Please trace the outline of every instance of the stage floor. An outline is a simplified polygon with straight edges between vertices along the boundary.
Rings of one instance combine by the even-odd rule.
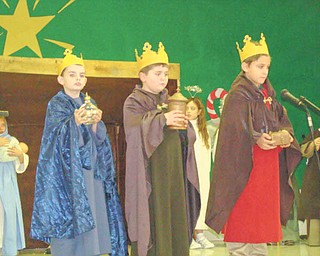
[[[294,245],[290,246],[276,245],[272,245],[268,246],[268,256],[316,256],[320,255],[320,246],[316,247],[311,247],[306,245],[304,241],[299,242]],[[224,243],[219,241],[220,242],[215,242],[215,248],[211,249],[190,250],[190,256],[228,256]],[[43,249],[31,250],[27,250],[27,249],[20,252],[19,255],[26,256],[45,256]],[[182,254],[178,256],[183,256]],[[50,254],[45,254],[48,255]]]

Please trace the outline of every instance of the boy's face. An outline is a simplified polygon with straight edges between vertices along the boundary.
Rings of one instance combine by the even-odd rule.
[[[5,118],[0,118],[0,134],[4,133],[6,130],[6,122]]]
[[[188,120],[193,120],[197,119],[197,118],[199,115],[201,111],[202,110],[199,110],[197,105],[192,101],[191,101],[187,103],[186,108],[186,115]]]
[[[150,70],[149,70],[147,74],[146,74],[142,72],[139,73],[139,77],[143,84],[142,89],[151,93],[156,94],[160,93],[167,85],[168,81],[168,67],[163,65],[158,65],[160,66],[156,66]]]
[[[65,93],[70,96],[70,97],[75,98],[79,97],[80,93],[81,90],[85,87],[87,80],[86,76],[85,75],[85,69],[83,66],[74,64],[67,67],[64,71],[62,75],[63,76],[58,76],[58,81],[64,88]]]
[[[255,61],[248,63],[243,62],[241,65],[243,70],[245,73],[246,77],[258,87],[265,82],[266,78],[267,80],[270,64],[270,57],[268,56],[261,56],[260,58]]]

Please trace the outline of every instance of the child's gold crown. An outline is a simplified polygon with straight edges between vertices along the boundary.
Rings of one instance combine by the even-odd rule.
[[[238,42],[236,42],[237,50],[238,50],[241,62],[242,62],[249,57],[259,54],[264,54],[269,55],[268,47],[263,33],[261,33],[261,38],[259,42],[257,42],[251,41],[251,37],[248,35],[245,36],[243,41],[244,43],[244,45],[242,49],[240,49]]]
[[[165,52],[165,48],[161,41],[160,43],[159,41],[158,52],[153,51],[151,50],[152,46],[149,43],[149,42],[144,43],[143,52],[139,58],[137,49],[135,49],[135,53],[137,62],[139,69],[139,71],[143,68],[152,64],[161,63],[169,64],[168,57],[167,53]]]
[[[62,61],[58,67],[58,75],[61,75],[64,69],[69,66],[75,64],[84,66],[84,63],[82,57],[80,58],[73,54],[72,55],[72,50],[68,49],[65,49],[64,54],[65,56]]]

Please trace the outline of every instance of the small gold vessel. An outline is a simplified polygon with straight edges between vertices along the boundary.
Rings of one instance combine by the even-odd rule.
[[[176,93],[173,94],[168,100],[168,110],[169,112],[173,110],[179,110],[183,113],[186,114],[186,106],[187,98],[183,96],[181,92],[180,91],[180,80],[178,80],[177,85]],[[171,129],[175,129],[184,130],[186,129],[186,126],[184,122],[180,122],[180,124],[176,126],[175,125],[171,125],[167,126]]]
[[[88,125],[93,124],[94,122],[94,116],[97,112],[97,108],[91,101],[91,97],[90,97],[87,92],[84,98],[84,102],[83,106],[84,104],[85,114],[87,120],[85,124]]]

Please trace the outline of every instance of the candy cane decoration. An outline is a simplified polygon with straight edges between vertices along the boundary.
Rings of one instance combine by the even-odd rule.
[[[216,88],[218,89],[214,89],[208,96],[206,104],[207,106],[207,111],[209,115],[212,120],[217,118],[219,117],[214,108],[214,103],[213,105],[214,100],[218,98],[219,99],[224,99],[227,95],[228,94],[227,91],[222,88]]]

